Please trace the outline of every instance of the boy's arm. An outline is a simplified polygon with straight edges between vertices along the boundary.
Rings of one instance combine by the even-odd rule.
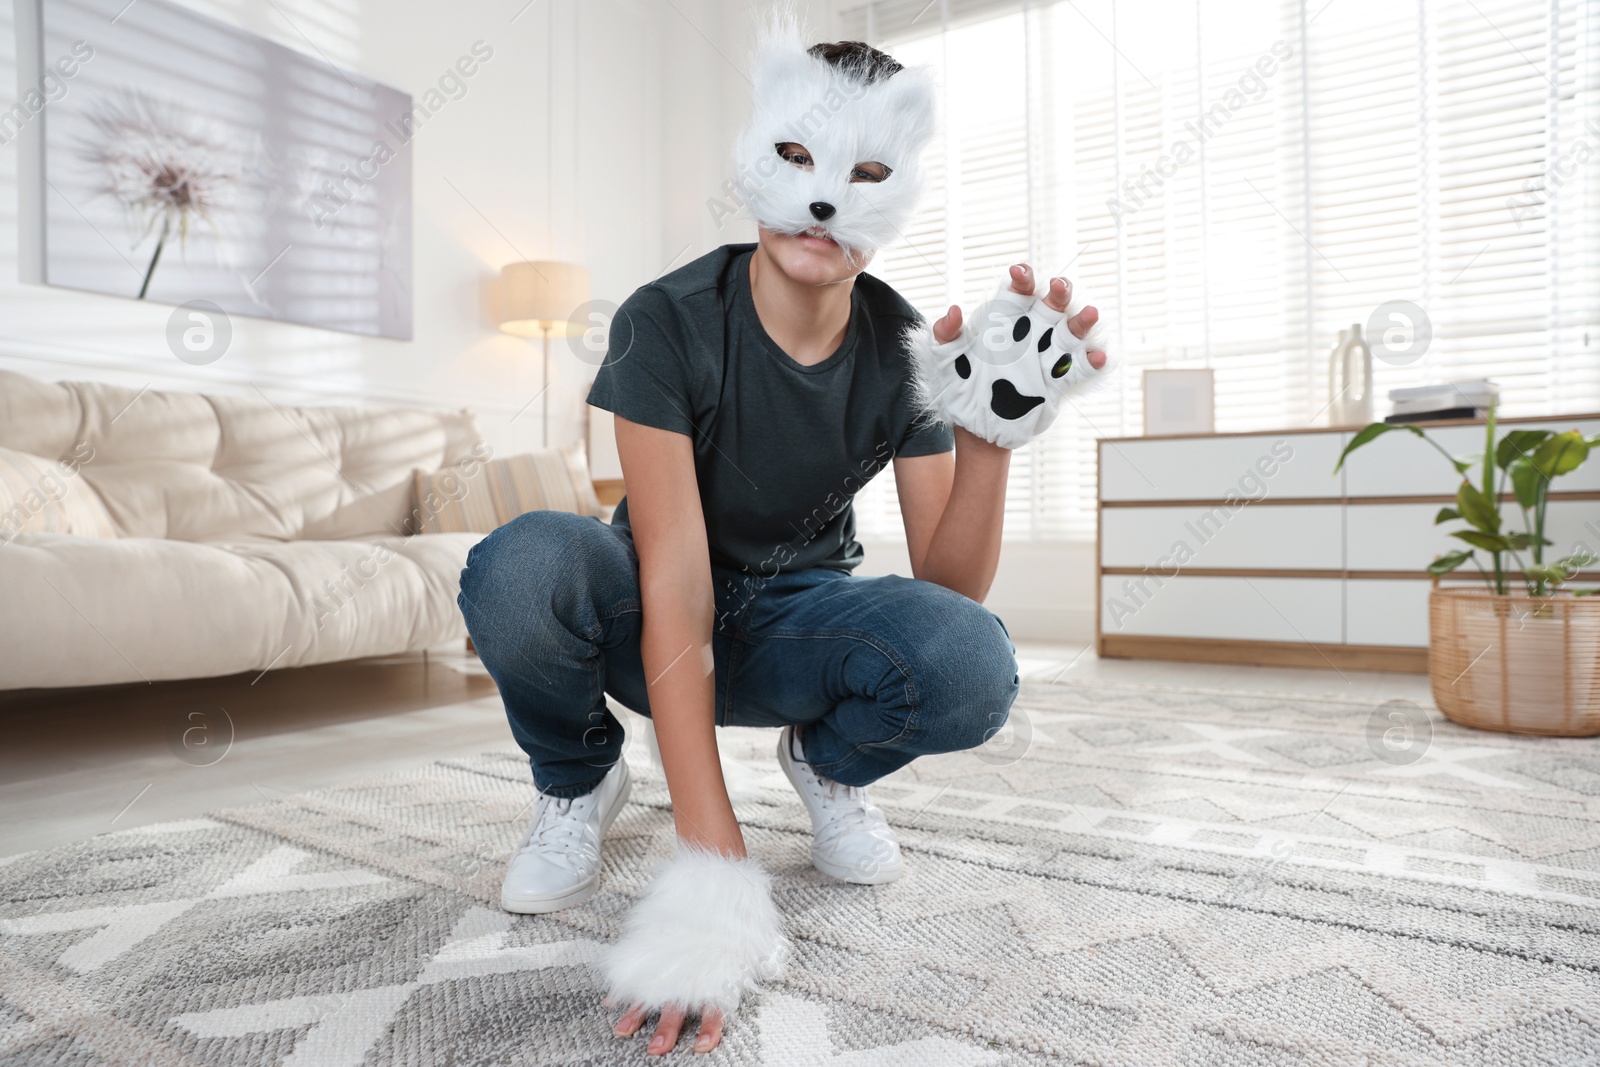
[[[981,603],[986,597],[998,567],[1010,451],[955,427],[955,452],[894,459],[896,485],[914,577],[950,588]]]
[[[659,1056],[674,1048],[689,1011],[701,1016],[695,1048],[703,1053],[719,1045],[725,1020],[752,979],[751,969],[738,954],[706,954],[704,943],[729,916],[706,913],[706,900],[737,901],[746,913],[764,913],[767,923],[750,925],[753,941],[733,944],[735,949],[767,954],[785,948],[779,921],[760,869],[734,869],[733,863],[751,864],[723,780],[714,727],[715,675],[711,639],[715,609],[707,537],[689,436],[640,424],[618,416],[614,427],[627,490],[630,524],[638,557],[642,614],[641,650],[650,708],[680,844],[676,860],[660,870],[629,918],[624,935],[610,950],[606,967],[612,997],[627,1009],[614,1028],[619,1036],[630,1037],[642,1028],[653,1010],[660,1014],[647,1051]],[[711,868],[682,850],[685,845],[730,859]]]
[[[683,434],[638,424],[618,416],[615,421],[617,444],[627,489],[629,520],[638,557],[643,618],[641,648],[652,718],[669,787],[678,838],[737,858],[745,855],[743,839],[724,785],[714,729],[715,678],[711,644],[714,605],[707,537],[696,478],[691,439]]]

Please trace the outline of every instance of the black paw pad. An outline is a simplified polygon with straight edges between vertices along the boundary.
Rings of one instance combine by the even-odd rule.
[[[957,373],[962,380],[969,379],[971,372],[971,366],[967,356],[964,353],[956,358],[954,365]]]
[[[1046,329],[1040,337],[1037,347],[1037,352],[1042,354],[1049,347],[1053,334],[1053,327]]]
[[[1023,417],[1036,407],[1044,402],[1044,398],[1020,394],[1014,385],[1007,379],[999,378],[992,383],[991,409],[998,417],[1009,420],[1013,420]]]
[[[1073,361],[1073,357],[1071,353],[1064,353],[1051,369],[1051,377],[1058,378],[1066,374],[1071,368]]]
[[[1027,315],[1021,315],[1016,321],[1013,328],[1013,342],[1020,342],[1027,336],[1031,328],[1031,322]]]

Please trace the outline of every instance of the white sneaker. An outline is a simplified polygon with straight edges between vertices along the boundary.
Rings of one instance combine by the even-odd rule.
[[[859,884],[882,884],[899,878],[904,871],[898,841],[880,809],[870,801],[865,787],[849,787],[818,775],[800,752],[793,725],[782,729],[778,746],[778,759],[786,776],[799,794],[810,815],[814,833],[811,855],[816,868],[842,881]]]
[[[588,794],[577,798],[559,798],[539,794],[533,819],[509,862],[502,888],[501,904],[504,911],[527,914],[552,912],[582,903],[595,893],[599,885],[601,839],[629,796],[631,781],[626,761],[619,759],[598,786]]]

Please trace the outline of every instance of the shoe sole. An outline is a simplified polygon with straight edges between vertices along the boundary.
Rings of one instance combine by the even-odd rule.
[[[872,885],[885,884],[898,880],[904,872],[903,861],[891,867],[880,868],[874,873],[869,874],[858,868],[847,868],[836,865],[821,857],[813,850],[811,854],[813,865],[821,872],[846,883],[862,885]]]
[[[599,884],[599,869],[589,881],[558,896],[522,897],[509,896],[503,888],[500,901],[502,910],[516,914],[544,914],[566,909],[585,902],[596,894]],[[623,768],[624,781],[610,809],[603,814],[599,836],[602,841],[610,826],[625,805],[631,792],[631,773],[624,763]]]
[[[849,867],[835,863],[819,855],[813,845],[810,855],[814,866],[821,872],[841,881],[852,884],[867,885],[885,884],[896,880],[902,876],[904,869],[903,860],[890,867],[880,867],[874,872],[867,872],[857,867]],[[793,770],[788,748],[792,726],[779,735],[779,764],[797,794],[801,794],[801,786]]]

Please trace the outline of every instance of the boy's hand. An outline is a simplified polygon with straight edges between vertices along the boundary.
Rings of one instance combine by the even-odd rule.
[[[712,813],[698,821],[688,814],[689,803],[674,805],[675,820],[681,823],[679,837],[682,842],[740,860],[747,856],[741,830],[729,811],[727,820],[717,818],[718,811],[714,804]],[[669,1006],[660,1011],[656,1029],[646,1048],[648,1055],[664,1055],[675,1048],[689,1013],[680,1008]],[[725,1019],[723,1013],[713,1005],[701,1005],[697,1010],[700,1020],[699,1031],[693,1047],[696,1052],[710,1052],[720,1043]],[[653,1012],[642,1004],[633,1003],[613,1027],[617,1037],[631,1037],[639,1031]],[[620,1005],[608,995],[603,1002],[609,1009]],[[717,832],[710,835],[704,832],[704,825],[714,826]]]
[[[947,313],[933,324],[933,334],[936,342],[942,344],[955,339],[961,333],[962,313],[959,305],[951,305]],[[1070,280],[1060,277],[1052,278],[1043,302],[1054,311],[1065,312],[1070,302],[1072,287]],[[1089,304],[1067,321],[1068,328],[1075,337],[1082,339],[1098,321],[1098,309]],[[1032,267],[1027,264],[1017,264],[1010,267],[1011,291],[1021,294],[1033,294],[1035,288]],[[1087,359],[1092,369],[1099,370],[1104,367],[1107,357],[1106,352],[1091,348],[1087,353]]]
[[[1002,447],[1017,448],[1050,427],[1066,393],[1096,383],[1107,364],[1107,352],[1086,339],[1099,320],[1097,308],[1086,306],[1067,318],[1072,292],[1069,280],[1052,278],[1043,297],[1036,299],[1032,269],[1024,263],[1010,268],[1010,283],[978,309],[976,323],[965,324],[959,306],[954,306],[931,327],[911,333],[909,341],[925,406],[942,420]]]
[[[704,849],[713,850],[734,858],[743,858],[747,855],[742,834],[735,820],[729,826],[717,825],[723,820],[703,816],[704,823],[716,826],[720,834],[709,836],[700,832],[703,826],[687,814],[688,804],[674,804],[675,819],[689,828],[687,833],[680,831],[680,839]],[[669,1006],[660,1011],[656,1029],[646,1048],[648,1055],[665,1055],[676,1046],[688,1013],[681,1009]],[[725,1017],[715,1006],[701,1005],[698,1010],[700,1018],[699,1032],[693,1046],[695,1052],[709,1052],[720,1043]],[[613,1028],[617,1037],[631,1037],[641,1029],[653,1012],[642,1004],[631,1004]],[[608,1009],[620,1006],[609,996],[603,1002]]]
[[[753,857],[733,856],[679,839],[673,858],[659,866],[626,918],[621,937],[604,951],[600,966],[608,989],[607,1006],[630,1006],[613,1030],[621,1038],[636,1034],[653,1011],[660,1014],[646,1052],[663,1056],[677,1044],[686,1015],[695,1010],[701,1018],[695,1051],[711,1051],[720,1041],[725,1018],[735,1012],[744,996],[781,975],[791,949],[772,895],[771,878]]]

